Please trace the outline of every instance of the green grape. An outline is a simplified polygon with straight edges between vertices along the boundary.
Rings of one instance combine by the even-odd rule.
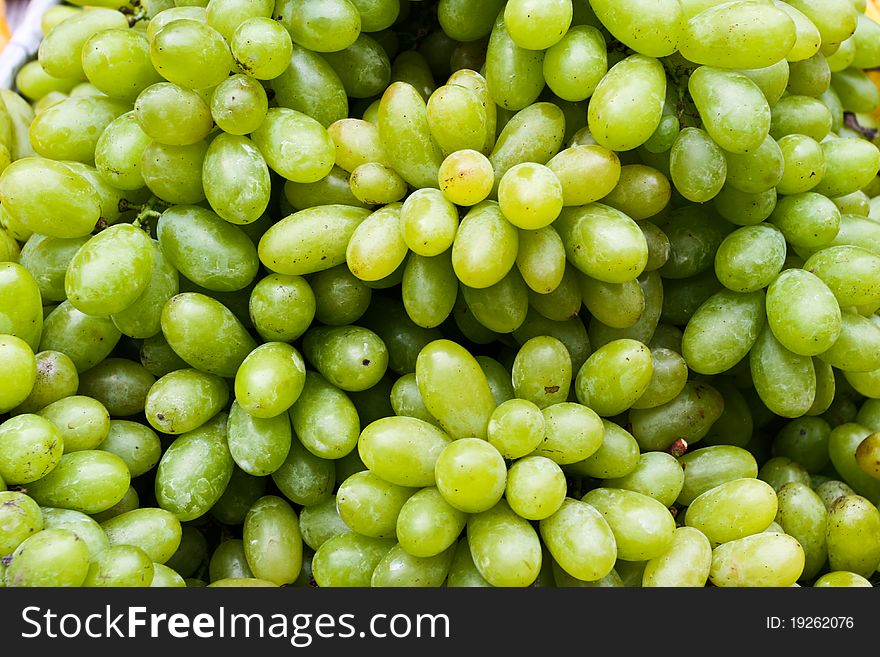
[[[703,119],[703,127],[715,143],[724,150],[735,153],[747,153],[761,146],[768,135],[771,122],[770,108],[759,87],[744,75],[707,66],[696,68],[689,78],[688,88],[697,109]]]
[[[198,203],[205,199],[202,175],[203,163],[208,146],[207,141],[201,141],[194,144],[183,146],[164,145],[154,141],[144,149],[140,162],[140,169],[146,186],[154,195],[170,204],[191,204]]]
[[[703,129],[687,127],[680,132],[670,151],[670,169],[672,182],[678,192],[689,201],[701,203],[712,199],[719,193],[726,179],[727,167],[723,152],[710,136]]]
[[[408,252],[401,228],[401,203],[392,203],[375,211],[355,228],[346,248],[346,259],[349,269],[358,279],[370,282],[379,281],[393,274],[402,264]],[[372,165],[361,165],[356,171]]]
[[[468,42],[486,37],[490,34],[494,22],[499,13],[504,7],[504,2],[500,0],[492,0],[474,5],[464,0],[440,0],[438,7],[438,17],[440,25],[445,33],[457,41]]]
[[[371,288],[351,273],[347,265],[343,264],[316,273],[309,278],[309,284],[315,295],[315,318],[324,324],[338,326],[352,324],[361,318],[369,306],[372,296]]]
[[[237,74],[226,78],[214,88],[210,98],[210,109],[213,120],[220,129],[232,135],[244,135],[254,132],[263,122],[269,109],[266,91],[256,79],[247,75]]]
[[[275,94],[275,98],[279,106],[296,110],[313,118],[326,127],[337,121],[347,118],[349,101],[342,81],[326,59],[317,53],[294,44],[289,64],[283,73],[271,81],[270,85]]]
[[[561,402],[542,408],[545,430],[543,439],[532,454],[546,457],[561,465],[565,465],[582,461],[597,451],[601,445],[604,437],[604,425],[600,417],[588,407],[572,402]]]
[[[65,19],[77,15],[81,10],[78,6],[64,5],[48,7],[40,17],[40,25],[43,33],[47,34],[52,28]]]
[[[333,537],[323,543],[315,553],[312,563],[312,576],[319,587],[369,587],[373,571],[395,544],[395,540],[372,538],[363,536],[354,532],[350,532]]]
[[[846,571],[835,571],[826,573],[815,580],[813,584],[814,587],[869,587],[873,586],[869,580],[857,574]]]
[[[36,362],[36,377],[28,395],[20,404],[13,409],[15,414],[28,413],[34,413],[50,403],[76,393],[79,383],[79,376],[75,365],[69,357],[63,353],[49,350],[36,352],[34,357]]]
[[[162,79],[150,60],[149,41],[145,35],[135,30],[127,29],[107,29],[94,34],[82,45],[82,67],[87,80],[102,92],[113,98],[132,101],[146,88]]]
[[[775,336],[769,325],[759,335],[749,355],[750,368],[755,388],[764,404],[777,415],[790,418],[799,416],[805,413],[813,403],[816,392],[816,377],[814,367],[809,357],[794,353],[783,345]],[[784,390],[780,387],[783,381],[787,382]]]
[[[840,229],[840,212],[826,196],[812,192],[803,192],[782,198],[771,216],[770,220],[794,247],[809,248],[820,248],[831,244]]]
[[[541,520],[550,516],[560,508],[566,496],[567,486],[563,471],[554,461],[542,456],[529,456],[518,460],[509,468],[505,493],[505,497],[512,510],[520,516],[529,520]]]
[[[370,388],[384,375],[388,364],[388,350],[381,338],[368,329],[357,326],[340,326],[338,327],[314,327],[305,334],[303,348],[305,358],[334,385],[348,391],[361,391]]]
[[[409,195],[403,203],[400,214],[401,233],[406,246],[420,256],[431,257],[439,255],[452,247],[459,224],[458,213],[454,205],[442,193],[430,188],[421,188]]]
[[[438,170],[438,183],[444,197],[450,202],[462,206],[473,206],[487,198],[494,186],[494,173],[491,162],[483,154],[471,149],[466,149],[453,152],[444,159]]]
[[[416,418],[439,427],[436,419],[432,417],[425,407],[417,386],[416,378],[414,373],[408,373],[398,378],[391,387],[390,402],[395,415]]]
[[[97,365],[82,373],[79,379],[79,393],[93,398],[105,406],[111,416],[130,416],[143,412],[148,391],[155,381],[155,377],[138,362],[121,358],[106,358]]]
[[[75,395],[53,402],[36,413],[48,420],[58,428],[62,445],[65,453],[86,449],[96,449],[107,436],[110,428],[110,417],[106,408],[98,400],[82,395]]]
[[[622,477],[603,480],[603,486],[610,488],[617,488],[632,491],[646,495],[655,499],[667,507],[671,507],[681,492],[684,480],[684,468],[672,455],[662,452],[647,452],[641,455],[638,465],[629,473]]]
[[[768,323],[775,336],[783,346],[800,355],[811,356],[825,352],[834,344],[841,332],[841,316],[840,309],[832,292],[818,277],[804,270],[790,269],[779,275],[768,288],[766,304]]]
[[[682,439],[690,443],[696,442],[706,436],[712,424],[720,417],[724,407],[724,400],[719,391],[711,385],[688,380],[680,393],[667,403],[648,409],[632,409],[629,414],[633,435],[643,450],[662,450],[668,448],[676,439]]]
[[[150,43],[150,58],[157,71],[168,81],[190,89],[204,89],[216,86],[227,77],[234,64],[229,48],[221,34],[205,23],[188,19],[179,19],[165,25],[154,34]]]
[[[501,403],[491,415],[488,430],[488,440],[505,458],[516,459],[531,453],[538,447],[543,440],[545,431],[545,421],[543,415],[535,404],[525,399],[512,399]]]
[[[829,567],[831,571],[849,571],[867,578],[874,574],[877,558],[880,554],[880,545],[877,540],[880,536],[880,513],[870,501],[859,495],[847,495],[835,500],[828,512],[826,535]]]
[[[652,217],[662,211],[668,205],[671,195],[671,187],[668,179],[660,171],[644,165],[627,165],[622,167],[619,181],[613,190],[603,198],[602,202],[623,212],[638,221]]]
[[[705,534],[713,546],[735,540],[764,531],[776,517],[778,503],[775,491],[770,485],[760,479],[748,478],[741,478],[727,481],[703,493],[692,500],[688,507],[684,520],[687,525],[698,529]]]
[[[106,549],[90,562],[87,574],[82,584],[85,587],[146,587],[151,585],[154,575],[154,566],[148,555],[138,548],[130,545],[116,545]]]
[[[522,587],[531,585],[538,576],[542,560],[542,553],[538,534],[526,520],[516,515],[503,499],[491,508],[470,517],[467,523],[468,542],[475,567],[491,586],[517,586]]]
[[[773,226],[762,223],[754,226],[746,226],[738,229],[731,233],[721,242],[715,255],[715,273],[721,283],[730,290],[742,293],[754,292],[768,286],[782,269],[786,253],[786,239],[782,232]]]
[[[437,256],[427,257],[413,253],[407,258],[401,289],[404,304],[407,314],[417,325],[427,328],[439,326],[451,313],[457,297],[458,283],[451,261],[449,252]]]
[[[326,129],[334,142],[336,150],[336,165],[351,173],[358,166],[369,162],[388,163],[384,152],[384,148],[376,126],[364,120],[352,118],[345,118],[334,122]]]
[[[530,289],[530,299],[545,298],[548,302],[542,309],[546,312],[548,308],[557,308],[554,297],[548,296],[555,292],[563,293],[570,290],[573,296],[580,297],[580,293],[574,294],[577,283],[577,277],[573,270],[566,267],[564,246],[557,232],[550,225],[537,230],[519,230],[518,235],[518,248],[516,262],[517,269]],[[561,321],[566,319],[579,310],[582,301],[578,298],[565,308],[551,312],[552,317]]]
[[[463,438],[446,445],[438,456],[435,465],[436,486],[443,497],[451,506],[467,513],[478,513],[487,511],[497,504],[504,493],[507,475],[507,469],[502,456],[489,442],[476,438]]]
[[[880,35],[877,22],[860,12],[857,17],[857,25],[853,37],[855,42],[856,50],[853,65],[860,69],[869,69],[877,66],[880,62],[880,52],[877,47],[877,39]]]
[[[775,208],[777,200],[777,193],[775,189],[755,194],[745,193],[731,186],[725,185],[713,199],[713,204],[720,215],[729,222],[739,225],[755,225],[767,219]]]
[[[868,217],[870,210],[870,198],[861,189],[857,191],[832,199],[835,204],[843,214],[854,215],[864,217]]]
[[[415,188],[438,187],[438,171],[443,159],[442,151],[431,134],[426,102],[412,85],[405,82],[393,82],[382,95],[379,107],[378,120],[378,129],[389,163],[404,180]]]
[[[851,489],[852,493],[862,495],[873,502],[880,501],[880,485],[878,481],[860,468],[856,459],[856,454],[859,444],[872,433],[871,430],[857,423],[850,421],[834,426],[829,437],[829,454],[831,462],[839,476]],[[832,500],[828,499],[826,505],[830,508]]]
[[[561,183],[551,169],[543,165],[532,163],[521,163],[512,167],[505,172],[499,184],[498,195],[500,208],[505,217],[518,228],[529,230],[535,230],[545,227],[555,220],[562,208],[563,202],[563,195]]]
[[[230,43],[237,26],[255,17],[269,17],[273,11],[275,3],[271,0],[260,0],[249,2],[242,2],[238,0],[212,0],[207,3],[206,10],[206,19],[208,24],[222,35],[226,41]]]
[[[586,25],[578,25],[570,28],[561,39],[547,50],[543,62],[543,73],[547,84],[554,93],[562,99],[575,102],[584,100],[591,95],[607,71],[607,57],[605,40],[600,31],[594,27]]]
[[[815,188],[816,192],[831,197],[841,196],[855,191],[865,186],[875,177],[880,166],[880,152],[875,145],[863,139],[851,138],[834,138],[823,141],[822,148],[826,165],[826,173]]]
[[[528,289],[517,270],[512,269],[500,282],[485,288],[473,288],[461,285],[461,300],[466,306],[467,311],[481,326],[499,334],[512,332],[518,328],[525,319],[529,304]]]
[[[565,114],[557,105],[547,102],[536,102],[518,111],[503,125],[489,157],[495,172],[494,183],[497,188],[504,174],[512,167],[523,162],[546,163],[560,150],[565,134]]]
[[[642,582],[643,587],[704,587],[708,579],[712,560],[712,549],[709,540],[696,528],[685,526],[675,528],[672,543],[666,552],[646,562]]]
[[[727,172],[725,184],[744,193],[758,194],[770,190],[781,183],[784,176],[784,153],[781,149],[782,144],[785,140],[794,139],[794,135],[785,137],[778,143],[768,135],[760,146],[748,153],[725,153]],[[779,189],[779,193],[786,193]]]
[[[114,454],[97,450],[82,450],[63,455],[51,471],[40,479],[32,482],[28,488],[30,496],[41,505],[65,508],[92,514],[106,510],[120,501],[128,490],[130,483],[130,473],[124,461]],[[4,476],[7,481],[11,479]]]
[[[686,361],[678,352],[662,347],[652,347],[651,352],[653,366],[652,377],[644,393],[632,404],[631,408],[647,409],[662,405],[673,399],[682,391],[687,380],[688,368]]]
[[[137,97],[135,104],[135,115],[142,130],[152,139],[157,142],[170,145],[187,145],[202,141],[213,129],[213,121],[209,108],[200,95],[194,91],[166,82],[160,82],[144,89]]]
[[[880,291],[874,283],[877,279],[875,273],[880,267],[880,258],[868,251],[857,246],[841,245],[823,248],[809,257],[805,263],[803,268],[819,277],[833,292],[841,307],[874,303],[880,296]]]
[[[54,92],[67,94],[81,81],[77,78],[58,78],[48,75],[38,60],[31,60],[21,66],[15,76],[15,87],[20,95],[31,102],[36,102]],[[4,142],[9,141],[4,138]]]
[[[155,483],[155,493],[159,507],[171,512],[182,521],[191,520],[203,514],[220,498],[231,476],[234,463],[226,443],[227,413],[219,413],[211,420],[196,429],[180,435],[166,450],[157,467]]]
[[[12,335],[0,335],[0,366],[9,378],[0,391],[0,412],[6,413],[22,404],[31,394],[37,379],[37,362],[33,350],[26,342]]]
[[[97,449],[115,454],[125,462],[133,479],[153,469],[160,459],[161,453],[161,444],[156,434],[146,426],[137,422],[125,420],[110,420],[107,435],[97,447]]]
[[[828,89],[831,81],[831,72],[826,59],[823,53],[819,52],[809,58],[791,63],[790,68],[790,77],[787,89],[790,94],[818,97]]]
[[[314,182],[326,176],[332,168],[335,158],[335,146],[323,126],[311,117],[291,109],[276,106],[268,111],[264,120],[252,134],[252,139],[263,155],[269,167],[285,178],[297,182]]]
[[[407,191],[407,186],[404,180],[391,168],[378,163],[367,163],[357,167],[351,174],[350,179],[351,192],[357,200],[367,205],[390,204],[403,198]]]
[[[454,552],[452,548],[432,557],[419,557],[411,555],[399,545],[395,545],[376,566],[371,578],[371,587],[439,587],[444,583],[451,563]]]
[[[567,400],[572,379],[572,366],[569,354],[564,344],[558,339],[549,335],[534,337],[524,342],[518,350],[512,366],[512,379],[514,391],[517,397],[530,402],[542,409]]]
[[[388,54],[376,39],[369,35],[361,33],[351,45],[339,51],[323,53],[322,57],[337,74],[348,97],[353,98],[372,98],[381,94],[392,80],[392,66]]]
[[[523,109],[536,101],[545,83],[543,75],[544,52],[526,49],[518,45],[511,35],[506,23],[505,15],[506,11],[498,11],[490,34],[486,54],[485,77],[490,92],[496,103],[503,108],[515,111]]]
[[[352,530],[340,518],[336,502],[336,496],[333,495],[323,502],[305,507],[300,511],[300,529],[304,543],[315,551],[324,543],[334,537]]]
[[[0,494],[0,525],[3,529],[3,533],[0,539],[0,551],[5,555],[12,553],[23,541],[44,529],[44,520],[39,505],[24,493],[4,490]]]
[[[801,464],[811,473],[820,473],[828,463],[828,443],[831,427],[824,419],[816,417],[803,417],[792,420],[782,427],[773,441],[772,450],[773,456],[785,456]]]
[[[774,6],[788,14],[795,26],[796,39],[794,44],[785,57],[789,62],[797,62],[802,61],[816,54],[819,50],[822,40],[819,30],[813,22],[802,12],[786,2],[774,0]]]
[[[208,3],[203,0],[189,0],[188,4],[186,0],[176,3],[176,6],[168,8],[158,13],[149,20],[146,25],[148,38],[151,42],[156,33],[163,27],[174,20],[187,19],[203,22],[207,21],[206,4]]]
[[[602,514],[594,507],[587,503],[566,497],[559,511],[539,523],[541,537],[559,567],[569,575],[583,581],[596,581],[605,577],[612,571],[617,555],[617,545],[614,533]]]
[[[295,433],[307,449],[317,456],[329,459],[337,459],[350,453],[357,445],[361,427],[356,409],[350,398],[343,391],[327,381],[322,375],[307,370],[304,389],[289,411],[291,422]]]
[[[769,3],[750,1],[738,1],[734,3],[724,3],[708,8],[689,19],[686,23],[678,47],[684,58],[698,64],[727,68],[740,68],[751,69],[769,66],[784,58],[794,45],[797,37],[794,23],[785,12]],[[731,29],[733,25],[740,29]]]
[[[588,111],[588,120],[590,132],[599,144],[615,151],[627,151],[644,144],[657,128],[661,119],[666,90],[665,77],[662,66],[657,59],[637,54],[629,57],[613,65],[598,85],[590,100]]]
[[[807,485],[796,482],[790,482],[777,489],[778,505],[777,521],[788,535],[794,536],[805,550],[805,564],[801,579],[808,580],[816,576],[825,564],[828,555],[826,541],[826,509],[820,497]]]
[[[644,394],[651,379],[653,371],[653,364],[650,351],[647,346],[638,341],[625,338],[607,343],[595,351],[578,371],[575,380],[575,392],[579,402],[589,407],[599,415],[609,417],[622,413]]]
[[[260,239],[258,248],[260,259],[267,268],[280,274],[301,275],[322,271],[344,263],[347,244],[355,229],[371,212],[366,209],[340,205],[325,205],[300,211],[286,217],[269,228]],[[336,224],[331,242],[324,228],[328,220]]]
[[[169,373],[158,379],[151,387],[146,397],[144,412],[148,421],[153,428],[166,434],[181,434],[196,429],[204,424],[224,408],[229,398],[229,391],[225,381],[218,376],[193,369],[181,369]]]
[[[544,50],[555,44],[565,35],[571,23],[573,10],[571,0],[552,0],[552,2],[538,2],[534,0],[513,0],[504,7],[504,23],[513,41],[521,48],[532,50]]]
[[[85,77],[81,55],[85,43],[95,34],[104,30],[115,29],[128,29],[128,22],[126,17],[114,9],[97,8],[86,12],[80,12],[76,15],[60,22],[47,32],[39,44],[38,59],[43,68],[49,75],[59,78],[83,79]]]
[[[613,36],[638,53],[654,57],[663,57],[673,54],[677,49],[685,24],[685,17],[680,3],[664,1],[659,2],[645,1],[630,3],[624,7],[608,0],[597,0],[589,3],[597,17]]]
[[[42,158],[24,157],[7,166],[0,175],[0,202],[16,223],[33,232],[60,238],[84,237],[90,233],[101,216],[102,209],[99,194],[88,180],[61,163]]]
[[[39,509],[42,514],[42,528],[47,529],[63,529],[70,530],[86,543],[90,558],[94,559],[97,555],[109,546],[109,539],[100,525],[88,515],[77,511],[48,507],[43,507]]]
[[[203,371],[231,378],[245,358],[257,344],[229,309],[220,302],[199,293],[181,293],[170,299],[163,309],[161,322],[163,333],[174,351],[191,366]]]
[[[847,484],[839,480],[829,479],[815,487],[816,492],[820,496],[827,511],[836,499],[848,495],[854,495],[855,493]]]
[[[878,443],[880,443],[880,436],[875,432],[864,439],[857,448],[856,453],[856,460],[860,468],[866,473],[879,479],[878,472],[878,463],[880,463],[880,459],[878,459]]]
[[[435,340],[421,350],[416,363],[416,373],[421,394],[429,411],[453,438],[472,437],[485,438],[489,417],[496,406],[484,374],[476,360],[461,346],[449,340]],[[456,390],[450,390],[447,384],[451,377],[459,383]],[[466,399],[467,406],[461,402]]]
[[[724,543],[713,550],[709,580],[716,586],[775,587],[787,587],[793,585],[801,576],[806,561],[803,549],[795,538],[778,532],[763,532]]]
[[[99,522],[104,522],[117,516],[132,510],[139,508],[140,502],[139,496],[134,487],[129,486],[122,498],[114,505],[98,513],[92,514],[92,517]]]
[[[654,558],[666,552],[672,542],[675,528],[675,522],[668,510],[658,501],[640,493],[624,489],[604,488],[600,487],[592,490],[584,496],[583,501],[595,508],[600,512],[613,532],[617,548],[617,558],[629,561],[641,561]]]
[[[816,141],[821,141],[829,134],[832,124],[832,113],[820,100],[808,96],[798,95],[788,95],[779,100],[772,108],[772,118],[770,130],[770,135],[778,141],[788,135],[803,135],[811,138]]]
[[[7,484],[26,484],[44,477],[59,465],[63,450],[63,436],[59,429],[49,420],[34,414],[21,414],[6,420],[0,426],[0,452],[2,459],[0,466],[0,475]]]
[[[582,461],[566,465],[562,470],[568,474],[598,478],[611,478],[624,476],[633,470],[637,466],[639,459],[639,448],[638,444],[632,435],[617,424],[603,419],[604,436],[602,444],[593,454]]]
[[[401,5],[399,0],[352,0],[361,17],[361,24],[363,32],[375,32],[387,29],[393,25],[401,12]]]
[[[609,283],[624,283],[633,279],[642,273],[647,263],[647,241],[635,221],[621,212],[603,204],[596,203],[574,209],[564,209],[554,226],[563,240],[569,260],[580,271],[595,279]]]
[[[268,495],[257,500],[248,512],[243,525],[243,548],[248,565],[255,577],[270,581],[278,585],[289,584],[295,581],[301,570],[303,558],[302,541],[299,525],[299,519],[294,509],[281,498],[273,495]]]
[[[857,22],[856,12],[852,4],[843,0],[836,0],[832,2],[816,2],[816,0],[793,0],[790,4],[801,12],[816,25],[821,37],[823,48],[832,48],[850,37],[856,29]]]
[[[150,239],[145,232],[129,224],[118,224],[109,227],[92,238],[81,247],[70,261],[65,278],[65,289],[68,300],[79,311],[96,316],[107,316],[124,310],[134,303],[146,288],[150,281],[153,264],[153,247]]]
[[[306,48],[319,52],[332,52],[344,49],[353,43],[361,31],[361,17],[355,5],[347,0],[320,0],[316,3],[303,0],[291,0],[290,5],[291,19],[289,24],[284,24],[290,32],[293,41]]]
[[[403,505],[414,493],[415,489],[401,486],[384,481],[370,471],[362,471],[349,476],[339,487],[337,494],[337,507],[340,518],[348,527],[362,535],[378,538],[389,538],[395,536],[398,516]]]
[[[245,412],[253,416],[264,419],[273,418],[287,411],[301,394],[305,380],[305,365],[302,357],[295,348],[285,343],[277,342],[268,342],[259,346],[244,359],[235,376],[235,398]]]
[[[133,191],[143,188],[145,183],[140,170],[143,153],[152,140],[141,128],[134,111],[130,111],[119,116],[107,125],[96,142],[94,160],[99,174],[107,183],[119,189]]]
[[[315,183],[297,183],[290,181],[284,182],[284,196],[295,211],[326,204],[340,204],[366,207],[368,206],[353,195],[351,186],[349,173],[335,164],[328,175]]]
[[[66,529],[45,529],[34,534],[19,545],[11,555],[11,561],[5,571],[5,587],[82,587],[89,569],[89,553],[85,542],[72,532]]]
[[[254,280],[259,264],[256,247],[241,229],[224,221],[212,211],[196,206],[176,206],[165,211],[159,221],[156,232],[165,257],[185,277],[196,284],[215,291],[232,291],[241,290]]]
[[[612,192],[618,183],[622,172],[619,158],[614,152],[602,146],[594,145],[576,145],[565,149],[556,154],[547,162],[547,166],[556,174],[562,186],[564,206],[583,205],[602,199]]]
[[[863,316],[850,312],[842,312],[841,316],[840,333],[833,345],[820,355],[821,360],[845,372],[870,372],[880,367],[880,358],[876,354],[875,350],[880,348],[880,331],[878,326]]]

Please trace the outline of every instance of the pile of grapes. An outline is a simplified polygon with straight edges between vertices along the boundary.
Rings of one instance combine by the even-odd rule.
[[[144,0],[94,0],[48,9],[38,56],[19,69],[14,88],[0,93],[0,586],[870,586],[880,581],[880,161],[878,133],[880,26],[865,15],[863,0]]]

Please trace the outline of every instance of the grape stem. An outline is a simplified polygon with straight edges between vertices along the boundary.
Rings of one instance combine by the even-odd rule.
[[[860,124],[855,114],[851,112],[844,112],[844,122],[846,126],[859,133],[869,141],[872,141],[878,137],[878,129],[867,127]]]

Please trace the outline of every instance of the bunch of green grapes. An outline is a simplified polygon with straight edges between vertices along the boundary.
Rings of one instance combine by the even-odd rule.
[[[880,576],[880,158],[877,135],[880,92],[866,71],[880,66],[880,30],[857,0],[489,0],[153,0],[122,7],[105,0],[59,5],[45,12],[40,50],[0,97],[0,585],[15,586],[873,586]]]

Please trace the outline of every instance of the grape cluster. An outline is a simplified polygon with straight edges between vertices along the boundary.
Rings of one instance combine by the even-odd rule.
[[[866,15],[863,0],[177,0],[79,0],[47,10],[39,52],[0,97],[0,586],[872,586],[880,569],[880,90],[871,77],[880,65],[880,26]]]

